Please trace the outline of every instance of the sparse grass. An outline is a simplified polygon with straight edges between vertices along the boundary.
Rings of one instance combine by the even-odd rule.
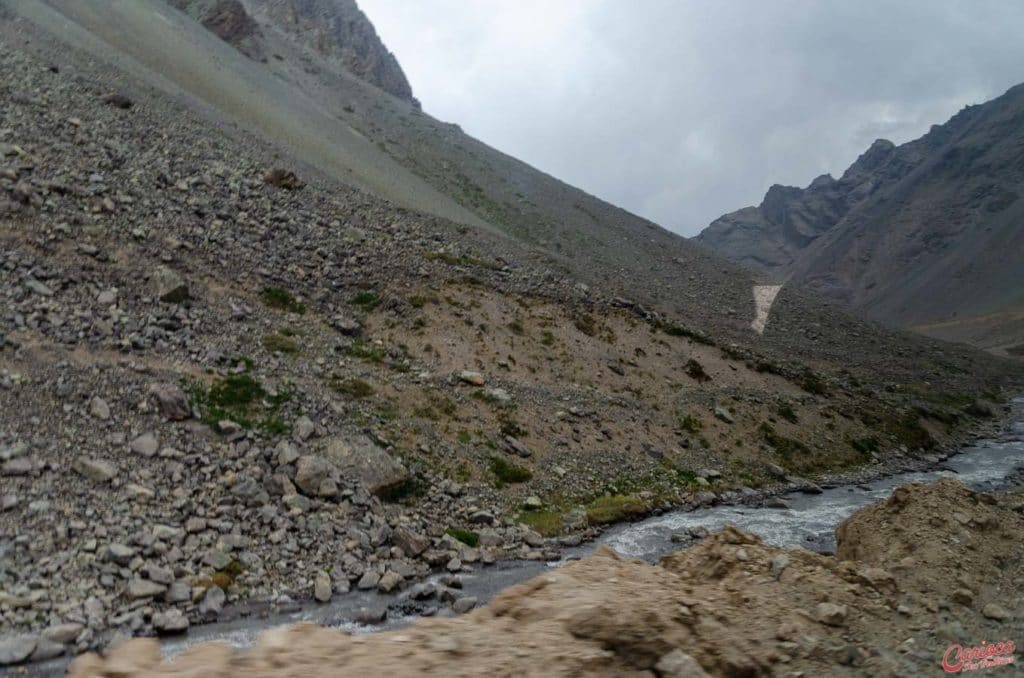
[[[338,393],[354,399],[364,399],[373,395],[375,391],[371,385],[365,381],[358,378],[345,378],[331,377],[328,382],[331,389]]]
[[[775,449],[782,459],[787,460],[800,456],[810,455],[811,451],[803,442],[780,435],[768,422],[762,422],[759,428],[766,442]]]
[[[527,468],[511,463],[500,457],[496,456],[491,456],[489,462],[489,467],[495,478],[495,486],[500,489],[506,485],[526,482],[532,479],[532,474]]]
[[[554,510],[538,510],[536,511],[525,511],[519,514],[517,518],[518,522],[527,526],[543,536],[548,537],[559,535],[563,530],[563,521],[564,515],[562,511]]]
[[[597,323],[593,316],[587,313],[578,314],[574,319],[574,325],[579,331],[588,336],[594,337],[598,333]]]
[[[261,293],[261,299],[266,306],[277,309],[299,314],[304,314],[307,309],[304,303],[296,301],[292,294],[282,288],[272,287],[266,287]]]
[[[711,377],[706,372],[701,364],[696,360],[691,358],[686,362],[685,370],[688,375],[700,383],[711,381]]]
[[[863,437],[865,438],[853,439],[852,438],[848,441],[852,448],[862,455],[869,456],[873,453],[877,453],[880,448],[878,440],[873,437]]]
[[[524,428],[514,419],[506,415],[499,416],[500,432],[503,434],[515,438],[520,438],[528,436],[528,431]]]
[[[901,444],[911,450],[916,449],[932,449],[936,446],[936,442],[929,432],[923,426],[917,413],[913,411],[907,411],[902,415],[889,418],[883,422],[883,429],[891,435]]]
[[[282,331],[279,332],[266,334],[262,340],[262,344],[268,351],[292,354],[299,352],[299,346],[297,342],[288,336]]]
[[[472,439],[470,432],[465,430],[460,430],[457,434],[457,438],[458,442],[464,445],[467,445],[471,443]]]
[[[364,311],[369,312],[375,309],[380,304],[382,300],[380,296],[377,292],[370,290],[357,293],[350,301],[350,303],[363,309]]]
[[[290,429],[278,415],[281,406],[291,398],[291,393],[285,391],[271,396],[257,379],[248,374],[236,374],[223,377],[214,382],[208,389],[196,384],[189,387],[192,403],[199,408],[203,422],[209,425],[214,425],[223,420],[231,420],[246,429],[257,429],[269,435],[278,435],[286,432]]]
[[[553,346],[555,343],[555,338],[553,333],[548,330],[544,330],[542,333],[541,343],[545,346]]]
[[[384,348],[369,343],[361,340],[357,340],[348,347],[347,352],[349,355],[374,363],[382,363],[388,355]]]
[[[418,475],[413,474],[400,484],[387,490],[381,497],[384,501],[394,503],[411,503],[416,499],[425,495],[429,488],[427,483]]]
[[[694,416],[687,414],[680,419],[680,428],[684,431],[691,434],[696,434],[702,430],[702,422]]]
[[[449,265],[456,266],[473,266],[490,270],[501,270],[503,267],[500,263],[487,261],[482,259],[470,256],[457,256],[444,252],[426,252],[423,256],[428,259],[433,260],[437,260]]]
[[[670,336],[680,337],[684,337],[698,344],[710,346],[715,346],[715,341],[703,333],[672,323],[659,323],[654,326]]]
[[[599,497],[593,500],[586,508],[588,520],[592,525],[606,524],[638,518],[646,514],[649,510],[649,505],[638,497],[630,495],[614,495]]]
[[[519,319],[515,319],[508,324],[508,328],[515,334],[522,337],[525,333],[525,329],[522,323]]]
[[[826,395],[828,391],[825,381],[817,374],[808,368],[802,374],[798,381],[798,385],[805,391],[814,395]]]
[[[479,534],[473,531],[454,527],[450,527],[445,530],[445,534],[449,535],[458,541],[474,549],[479,543]]]
[[[799,418],[792,406],[787,401],[779,404],[776,411],[778,415],[787,421],[794,424],[798,422]]]

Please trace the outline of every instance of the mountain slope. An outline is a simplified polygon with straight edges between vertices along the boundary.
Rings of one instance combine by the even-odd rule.
[[[988,347],[1010,346],[1024,339],[1018,319],[1024,308],[1024,203],[1019,199],[1024,190],[1024,86],[1018,86],[987,104],[968,107],[918,140],[897,147],[880,139],[837,180],[821,176],[805,189],[772,186],[760,207],[741,210],[717,219],[696,238],[699,243],[766,276],[800,284],[889,324],[916,327],[948,337],[978,341]]]

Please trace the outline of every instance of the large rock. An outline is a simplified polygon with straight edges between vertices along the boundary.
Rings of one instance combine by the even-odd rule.
[[[430,544],[429,538],[415,532],[406,526],[403,525],[395,528],[392,535],[392,541],[396,546],[400,547],[406,556],[413,557],[420,555],[429,548]]]
[[[170,609],[168,610],[159,612],[153,615],[152,623],[154,628],[161,634],[169,634],[182,633],[189,628],[189,620],[179,609]]]
[[[356,478],[365,485],[370,492],[380,495],[404,482],[408,477],[408,473],[404,466],[385,451],[364,436],[330,438],[322,455],[340,470],[343,476]]]
[[[158,383],[150,386],[149,394],[158,411],[166,418],[173,421],[179,421],[188,419],[193,415],[186,395],[180,387],[171,383]]]
[[[25,661],[32,653],[36,649],[37,639],[35,636],[27,635],[14,635],[0,638],[0,666],[15,664]]]

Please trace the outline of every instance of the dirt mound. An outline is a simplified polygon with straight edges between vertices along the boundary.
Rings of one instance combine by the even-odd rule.
[[[460,618],[425,620],[399,631],[358,637],[306,624],[270,630],[248,651],[235,651],[213,644],[195,648],[163,664],[155,640],[132,640],[114,649],[106,659],[86,654],[72,666],[72,676],[188,675],[306,676],[330,666],[350,674],[539,676],[584,675],[633,676],[882,675],[915,675],[938,670],[944,653],[953,643],[969,646],[1020,638],[1024,605],[1012,582],[1024,573],[1024,548],[1012,538],[1024,528],[1020,497],[976,494],[952,479],[929,485],[910,485],[848,519],[838,531],[840,557],[769,547],[754,536],[729,527],[691,548],[665,557],[657,566],[626,559],[607,549],[503,592],[482,608]]]

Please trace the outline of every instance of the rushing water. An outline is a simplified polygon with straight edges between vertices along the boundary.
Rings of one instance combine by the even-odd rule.
[[[721,505],[692,511],[675,511],[610,529],[594,542],[570,550],[566,557],[574,558],[586,555],[600,544],[605,544],[625,555],[653,561],[662,555],[680,548],[672,539],[673,534],[693,528],[705,528],[711,532],[729,524],[758,535],[771,544],[783,547],[801,546],[823,551],[834,550],[834,530],[841,521],[858,509],[888,496],[895,487],[911,482],[929,482],[943,476],[952,476],[977,489],[997,489],[1010,471],[1024,465],[1024,397],[1014,400],[1013,421],[1002,436],[970,444],[933,471],[902,473],[861,485],[848,485],[827,489],[816,495],[793,493],[785,497],[791,506],[787,509]],[[247,618],[195,627],[184,637],[164,641],[165,654],[173,655],[198,642],[218,641],[240,646],[250,645],[261,631],[278,625],[307,621],[343,628],[357,633],[384,630],[406,625],[419,616],[406,614],[408,592],[392,595],[381,595],[374,592],[353,592],[324,605],[307,606],[295,613],[274,615],[266,618]],[[463,594],[477,597],[481,603],[506,587],[522,582],[546,570],[550,566],[534,561],[507,561],[490,567],[462,574]],[[389,619],[383,624],[370,627],[358,625],[352,622],[360,608],[376,608],[389,607]]]

